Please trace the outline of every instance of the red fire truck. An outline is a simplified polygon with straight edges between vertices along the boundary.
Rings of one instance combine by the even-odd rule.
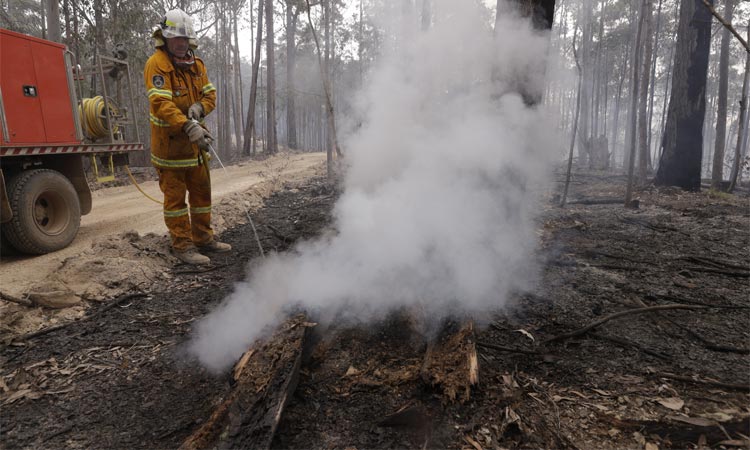
[[[82,69],[76,64],[74,56],[64,45],[0,28],[0,231],[5,242],[24,254],[42,254],[58,250],[70,244],[78,232],[81,216],[91,211],[92,199],[84,168],[84,158],[90,158],[91,167],[100,181],[114,178],[114,166],[127,164],[129,152],[144,151],[137,128],[129,68],[122,53],[116,57],[98,56],[93,67]],[[100,178],[100,168],[109,174]]]

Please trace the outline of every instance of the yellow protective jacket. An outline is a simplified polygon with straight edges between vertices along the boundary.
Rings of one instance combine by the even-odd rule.
[[[208,78],[203,61],[196,57],[194,66],[187,70],[175,68],[167,52],[160,46],[146,62],[144,76],[150,107],[151,141],[151,161],[155,167],[164,169],[193,167],[198,165],[200,152],[197,146],[191,144],[187,135],[182,128],[187,120],[187,111],[192,104],[198,101],[202,104],[205,116],[214,110],[216,102],[216,89]]]

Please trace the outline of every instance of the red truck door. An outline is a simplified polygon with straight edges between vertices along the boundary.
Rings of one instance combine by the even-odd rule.
[[[77,144],[70,93],[68,89],[67,72],[64,57],[65,46],[63,45],[0,29],[0,82],[9,136],[4,137],[4,143],[18,145]]]

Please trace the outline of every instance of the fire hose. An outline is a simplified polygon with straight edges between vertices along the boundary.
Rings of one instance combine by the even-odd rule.
[[[265,258],[265,253],[261,243],[254,223],[247,208],[243,202],[240,203],[247,217],[252,230],[260,253],[263,258]],[[128,166],[125,164],[125,168],[131,181],[144,196],[156,203],[162,204],[164,203],[147,194],[139,185],[133,176]],[[210,171],[209,167],[210,153],[202,148],[200,154],[201,161],[205,168],[209,182],[210,184]],[[215,157],[226,174],[228,174],[228,171],[221,160],[218,154],[210,142],[207,142],[208,147]]]
[[[86,137],[92,139],[102,138],[109,136],[107,114],[105,111],[105,99],[101,96],[97,96],[92,98],[84,98],[79,106],[79,114],[81,118],[83,131]],[[118,108],[110,101],[106,101],[106,107],[108,108],[110,117],[118,115]],[[116,124],[111,132],[116,135],[119,130]]]

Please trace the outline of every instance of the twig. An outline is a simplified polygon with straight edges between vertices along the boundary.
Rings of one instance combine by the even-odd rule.
[[[711,304],[690,299],[681,298],[676,296],[660,294],[647,294],[644,298],[651,300],[656,300],[661,299],[670,301],[703,306],[720,309],[750,309],[750,306],[742,305],[719,305]]]
[[[591,265],[591,267],[602,269],[618,270],[631,271],[635,271],[648,270],[643,267],[636,267],[619,265],[611,264],[602,264],[600,265]]]
[[[54,438],[63,434],[65,434],[70,431],[75,427],[75,424],[71,423],[59,430],[49,435],[42,439],[42,442],[46,442]]]
[[[642,345],[636,342],[612,336],[604,335],[597,333],[590,333],[590,335],[596,338],[609,341],[626,347],[632,347],[637,349],[647,354],[658,358],[667,360],[672,359],[670,355],[662,353],[649,349]]]
[[[625,200],[623,199],[618,199],[610,198],[608,199],[584,199],[572,201],[568,202],[568,204],[573,205],[575,204],[580,205],[596,205],[623,204]]]
[[[191,269],[187,269],[172,271],[173,274],[181,275],[184,274],[197,274],[210,272],[215,270],[224,268],[228,266],[228,264],[224,264],[222,265],[215,265],[210,267]]]
[[[654,311],[677,309],[693,310],[704,309],[708,309],[707,307],[695,305],[673,304],[669,305],[660,305],[633,309],[622,311],[609,315],[590,324],[584,327],[574,331],[556,336],[549,339],[544,342],[545,344],[582,335],[595,328],[611,320],[619,318],[624,316]]]
[[[693,337],[702,343],[707,349],[716,351],[721,352],[736,353],[741,354],[750,354],[750,349],[737,347],[728,346],[717,344],[705,338],[696,332],[687,327],[686,327],[675,321],[668,318],[667,319],[669,322],[686,332]]]
[[[613,259],[618,259],[628,261],[636,264],[657,265],[652,262],[633,258],[623,255],[619,255],[596,251],[594,250],[587,250],[583,252],[583,255],[588,256],[600,256]]]
[[[139,292],[127,294],[113,300],[108,304],[95,312],[80,319],[71,322],[42,329],[35,332],[25,334],[13,340],[22,341],[29,340],[40,336],[48,334],[97,317],[126,301],[133,298],[146,296],[147,294]]]
[[[678,375],[665,372],[656,372],[652,374],[658,377],[671,379],[681,381],[726,388],[728,389],[735,390],[750,391],[750,384],[744,383],[728,383],[712,380],[707,380],[689,377],[689,376]]]
[[[290,243],[295,241],[294,240],[288,237],[275,227],[269,224],[264,225],[269,229],[276,238],[286,243]]]
[[[735,269],[739,270],[744,271],[750,270],[750,266],[744,266],[721,260],[707,257],[703,256],[689,255],[685,255],[677,258],[677,259],[705,265],[713,266],[719,268],[724,268]]]
[[[750,47],[747,42],[742,37],[734,28],[734,27],[721,16],[718,13],[713,7],[707,0],[702,0],[704,4],[715,18],[731,32],[739,41],[748,53],[750,53]]]
[[[703,267],[689,267],[686,269],[698,272],[711,273],[729,276],[732,277],[746,278],[750,278],[750,272],[745,272],[731,271],[719,269]]]
[[[19,304],[25,306],[32,306],[34,305],[32,301],[27,299],[21,298],[16,297],[6,293],[0,291],[0,299]]]
[[[660,232],[674,232],[679,233],[685,236],[690,236],[690,234],[684,232],[678,229],[673,227],[653,225],[645,221],[625,217],[620,220],[626,223],[642,226],[649,229]]]
[[[536,351],[507,347],[497,345],[481,341],[477,341],[476,345],[483,347],[501,351],[526,354],[531,355],[542,355],[541,353]]]

